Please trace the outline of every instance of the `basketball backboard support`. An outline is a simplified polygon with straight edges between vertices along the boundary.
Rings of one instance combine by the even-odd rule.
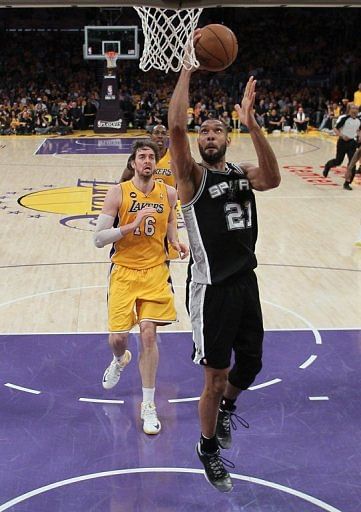
[[[83,57],[88,60],[101,60],[105,59],[104,52],[111,51],[115,51],[118,55],[117,59],[123,60],[130,59],[139,59],[138,26],[84,26],[84,34]]]

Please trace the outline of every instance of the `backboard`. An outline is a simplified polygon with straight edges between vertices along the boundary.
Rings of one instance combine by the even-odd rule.
[[[104,54],[108,51],[115,51],[118,55],[118,59],[122,60],[129,59],[139,59],[138,26],[84,26],[84,36],[83,55],[84,59],[93,60],[100,60],[105,59]]]

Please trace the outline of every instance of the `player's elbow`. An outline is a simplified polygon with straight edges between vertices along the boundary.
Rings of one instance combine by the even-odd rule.
[[[278,174],[278,175],[274,177],[271,181],[271,183],[269,188],[276,188],[280,185],[281,181],[281,177],[279,173]]]
[[[265,184],[265,186],[264,190],[269,190],[277,188],[280,185],[281,181],[281,177],[279,176],[277,177],[276,177]]]
[[[280,185],[281,179],[281,177],[278,173],[278,175],[270,177],[266,179],[254,184],[254,188],[259,191],[265,191],[270,190],[276,188]]]

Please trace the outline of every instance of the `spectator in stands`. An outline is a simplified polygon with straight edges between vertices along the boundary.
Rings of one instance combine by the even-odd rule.
[[[52,117],[53,123],[53,125],[57,124],[57,120],[60,110],[60,98],[58,98],[52,102],[51,105],[50,110],[49,112]]]
[[[298,132],[303,133],[307,132],[309,119],[302,106],[299,106],[296,114],[294,120],[295,125]]]
[[[239,118],[237,111],[233,108],[232,113],[231,111],[232,126],[233,130],[239,130],[240,121]]]
[[[319,131],[323,131],[327,133],[333,132],[333,119],[335,118],[333,109],[332,105],[328,103],[323,118],[319,127]]]
[[[341,114],[341,107],[337,102],[333,102],[332,105],[332,106],[334,117],[337,121],[337,119]]]
[[[290,107],[287,103],[281,111],[282,126],[282,130],[285,131],[289,132],[290,130],[293,126],[293,117],[291,113]]]
[[[72,101],[74,102],[71,102],[71,107],[69,111],[69,115],[71,120],[71,122],[73,129],[78,130],[81,128],[81,122],[82,112],[76,101]]]
[[[0,105],[0,135],[6,135],[11,133],[10,126],[10,118],[8,110],[5,109],[4,105]]]
[[[16,127],[15,133],[21,135],[29,135],[34,133],[34,121],[32,117],[31,111],[26,108],[18,115],[18,123]]]
[[[206,120],[208,117],[205,104],[201,104],[201,102],[197,102],[194,108],[194,130],[198,132],[200,127],[204,120]]]
[[[343,98],[341,101],[340,110],[340,115],[342,115],[346,114],[347,110],[347,108],[349,101],[347,98]]]
[[[71,133],[72,133],[72,121],[69,115],[68,109],[67,108],[63,108],[60,113],[57,120],[57,133],[61,135],[65,135]]]
[[[36,134],[43,134],[47,133],[52,130],[51,129],[51,118],[52,117],[47,114],[47,110],[46,109],[44,110],[35,112],[34,125],[34,129]]]
[[[47,105],[42,101],[42,98],[38,97],[37,99],[37,103],[36,103],[34,108],[35,112],[41,112],[47,109]]]
[[[282,124],[284,120],[283,119],[276,109],[277,108],[272,108],[271,112],[266,116],[266,120],[267,133],[271,134],[272,133],[276,130],[281,131],[282,129]]]
[[[147,132],[151,133],[155,125],[162,124],[162,119],[160,113],[157,111],[153,111],[155,112],[150,112],[150,113],[147,118],[145,128]]]
[[[92,103],[88,97],[87,99],[83,101],[82,109],[83,117],[83,129],[87,129],[95,127],[94,126],[97,109],[93,102]]]
[[[219,118],[226,127],[229,132],[232,131],[231,117],[229,115],[228,111],[224,111],[219,117]]]

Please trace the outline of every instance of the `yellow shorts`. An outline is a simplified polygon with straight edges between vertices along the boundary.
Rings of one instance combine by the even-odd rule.
[[[174,304],[174,295],[170,282],[170,278],[168,266],[164,263],[149,269],[140,270],[114,265],[110,273],[108,293],[108,326],[109,332],[127,332],[137,323],[147,320],[152,321],[161,325],[165,325],[176,321],[176,312]]]

